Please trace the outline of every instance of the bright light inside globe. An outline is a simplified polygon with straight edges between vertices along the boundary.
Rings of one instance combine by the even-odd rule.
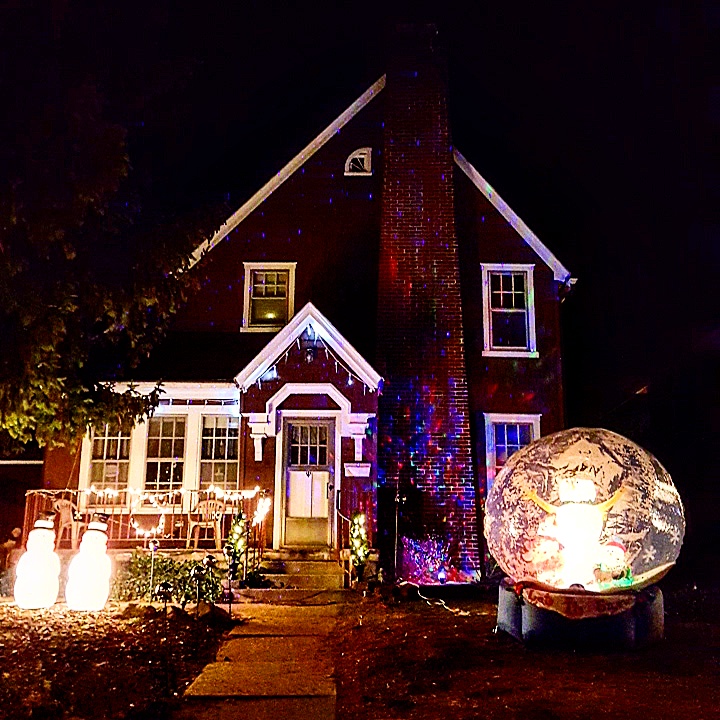
[[[556,589],[578,587],[597,592],[610,592],[645,586],[660,578],[677,559],[685,529],[682,503],[668,473],[654,457],[629,440],[607,430],[578,428],[541,438],[512,456],[497,477],[488,497],[486,506],[485,533],[489,550],[505,573],[516,581],[530,581]]]

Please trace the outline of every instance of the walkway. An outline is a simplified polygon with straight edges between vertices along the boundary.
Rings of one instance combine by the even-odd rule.
[[[246,604],[233,607],[233,616],[245,620],[231,630],[229,639],[220,647],[215,662],[207,665],[201,674],[187,689],[183,708],[175,716],[176,720],[230,720],[236,718],[247,720],[310,720],[334,720],[336,693],[328,635],[334,627],[339,608],[337,601],[341,593],[315,593],[305,602],[328,603],[310,605]]]

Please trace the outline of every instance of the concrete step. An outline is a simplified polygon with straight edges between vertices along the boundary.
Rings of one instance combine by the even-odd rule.
[[[307,560],[275,558],[276,559],[265,559],[260,567],[261,572],[278,587],[301,589],[342,589],[345,584],[345,575],[341,566],[333,560]]]
[[[266,549],[263,554],[264,560],[311,560],[324,561],[335,560],[337,556],[337,551],[331,548],[310,546],[305,547],[301,547],[283,548],[278,550],[270,549]]]
[[[235,602],[241,607],[245,604],[261,604],[297,606],[299,605],[306,606],[320,605],[330,602],[342,603],[355,601],[358,596],[350,590],[338,589],[313,589],[279,588],[256,589],[248,588],[234,592]],[[227,607],[224,603],[221,607]]]
[[[243,720],[335,720],[335,697],[327,696],[323,697],[284,697],[201,699],[187,699],[183,706],[173,714],[173,720]]]

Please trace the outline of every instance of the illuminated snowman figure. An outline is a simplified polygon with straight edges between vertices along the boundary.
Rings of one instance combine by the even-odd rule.
[[[98,611],[104,608],[109,594],[111,570],[111,561],[106,552],[107,546],[107,524],[93,521],[89,525],[82,538],[79,551],[73,558],[70,564],[68,572],[68,581],[65,592],[67,605],[70,609],[84,611]]]
[[[608,513],[623,493],[622,487],[603,503],[594,504],[597,491],[593,480],[577,476],[563,479],[558,483],[559,506],[555,506],[543,500],[532,490],[526,496],[547,513],[555,514],[555,537],[562,547],[561,553],[562,564],[557,573],[558,587],[568,588],[574,585],[589,586],[595,582],[595,570],[599,553],[601,549],[600,540]]]
[[[49,519],[40,519],[35,522],[33,530],[29,533],[25,552],[18,561],[14,589],[15,600],[18,606],[25,609],[38,609],[50,607],[56,602],[59,590],[60,559],[55,552],[55,534],[53,521]]]

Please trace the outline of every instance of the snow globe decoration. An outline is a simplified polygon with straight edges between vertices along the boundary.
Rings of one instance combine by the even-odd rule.
[[[36,609],[49,608],[56,602],[59,590],[60,559],[55,552],[55,541],[56,537],[53,520],[49,518],[41,518],[36,521],[28,536],[25,553],[20,557],[16,569],[16,577],[14,589],[15,604],[24,609]]]
[[[558,590],[580,590],[606,594],[641,589],[660,579],[675,562],[679,554],[685,528],[683,508],[677,491],[668,473],[655,457],[626,438],[604,429],[574,428],[541,438],[511,456],[489,492],[486,505],[485,532],[489,551],[503,571],[515,581]]]
[[[79,552],[73,557],[68,570],[68,581],[65,591],[66,601],[69,608],[73,610],[84,611],[98,611],[104,608],[108,598],[110,587],[111,561],[107,554],[107,524],[96,520],[91,522],[82,537]]]

